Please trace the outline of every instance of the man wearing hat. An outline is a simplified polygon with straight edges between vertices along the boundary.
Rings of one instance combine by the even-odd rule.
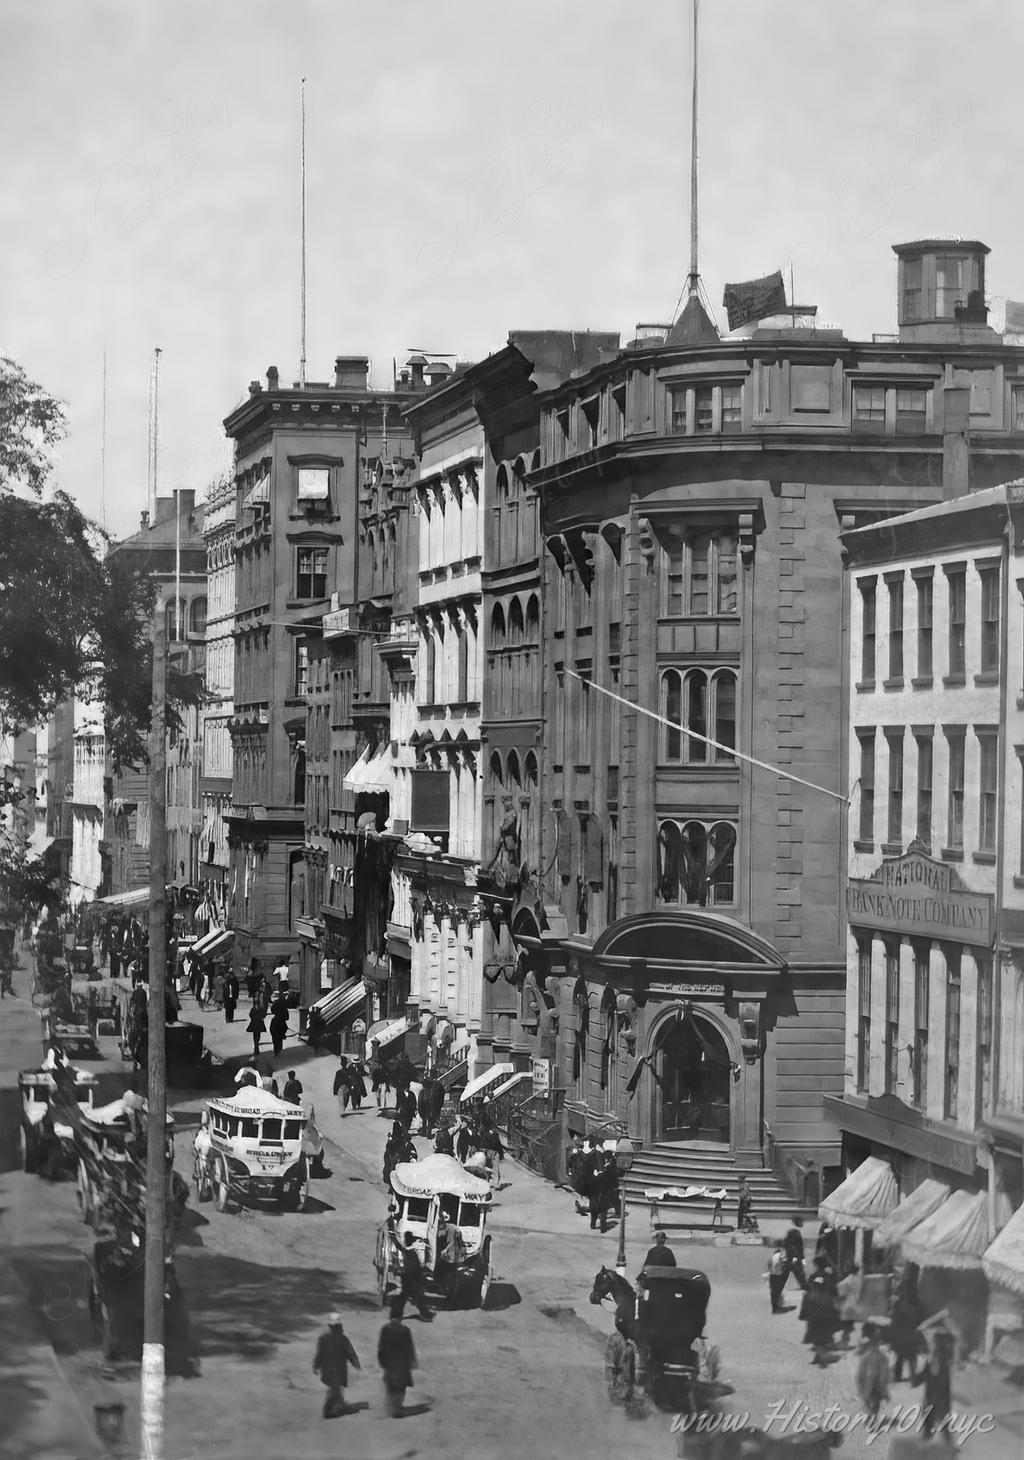
[[[667,1244],[667,1234],[662,1230],[658,1230],[655,1239],[655,1245],[650,1248],[644,1260],[643,1267],[676,1267],[677,1263],[674,1255]]]
[[[347,1384],[349,1362],[357,1369],[361,1367],[351,1342],[344,1333],[341,1315],[333,1311],[328,1317],[328,1329],[319,1337],[313,1364],[313,1371],[319,1375],[327,1390],[322,1412],[324,1418],[336,1417],[346,1413],[344,1390]]]

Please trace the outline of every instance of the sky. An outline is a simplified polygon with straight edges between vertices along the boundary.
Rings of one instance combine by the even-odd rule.
[[[68,428],[55,479],[117,537],[135,531],[147,500],[149,362],[160,347],[158,489],[205,488],[232,464],[222,421],[273,364],[287,383],[298,378],[300,347],[300,80],[307,77],[307,380],[331,380],[336,354],[369,354],[374,384],[385,386],[412,348],[474,360],[503,347],[510,329],[617,329],[629,341],[638,322],[671,322],[689,269],[690,0],[431,0],[245,0],[0,0],[0,348],[67,406]],[[797,297],[856,339],[895,330],[895,243],[939,234],[979,238],[991,246],[987,283],[996,325],[1006,297],[1024,298],[1024,196],[1013,167],[1020,144],[1017,81],[1024,44],[1024,7],[1015,0],[858,0],[702,0],[700,15],[700,273],[721,325],[724,283],[792,269]]]

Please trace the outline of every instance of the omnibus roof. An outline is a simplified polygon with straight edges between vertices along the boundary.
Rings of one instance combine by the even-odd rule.
[[[208,1101],[208,1109],[246,1118],[258,1118],[269,1116],[299,1120],[305,1123],[308,1118],[303,1108],[276,1097],[268,1090],[255,1086],[245,1086],[233,1096],[215,1099]]]
[[[484,1203],[491,1201],[491,1189],[488,1182],[471,1174],[453,1157],[435,1152],[421,1160],[401,1163],[394,1168],[391,1177],[392,1188],[399,1195],[409,1197],[432,1196],[436,1194],[451,1194],[466,1200]]]

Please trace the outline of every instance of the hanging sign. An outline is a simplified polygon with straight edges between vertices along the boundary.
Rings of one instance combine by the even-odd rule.
[[[541,1059],[535,1058],[532,1062],[532,1077],[534,1092],[548,1092],[551,1088],[551,1061],[547,1059]]]

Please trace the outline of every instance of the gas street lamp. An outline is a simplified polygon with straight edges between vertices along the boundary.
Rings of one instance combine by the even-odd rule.
[[[615,1153],[616,1164],[619,1177],[619,1203],[620,1207],[618,1252],[616,1268],[619,1276],[626,1276],[625,1232],[626,1222],[626,1199],[622,1184],[623,1179],[633,1164],[634,1154],[632,1142],[627,1137],[621,1137],[617,1143]]]

